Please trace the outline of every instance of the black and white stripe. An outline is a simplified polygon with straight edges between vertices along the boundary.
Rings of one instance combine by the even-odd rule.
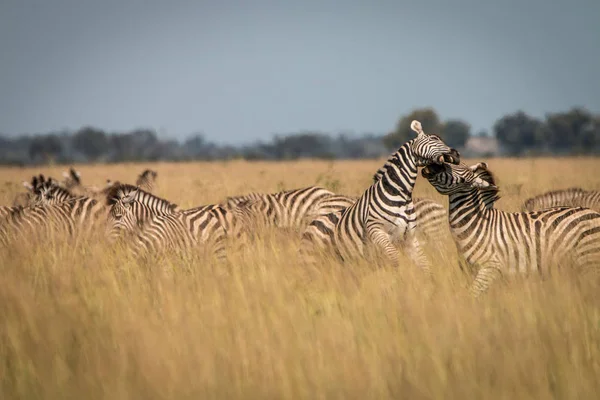
[[[304,228],[311,221],[317,217],[337,210],[345,208],[354,203],[355,199],[347,196],[337,195],[327,189],[316,186],[308,187],[274,193],[250,193],[242,196],[228,197],[226,203],[228,207],[246,208],[248,215],[252,216],[255,223],[280,228]],[[239,203],[249,201],[244,207]]]
[[[423,252],[415,234],[416,218],[412,197],[412,193],[417,177],[417,168],[435,162],[442,163],[446,161],[459,163],[459,155],[457,151],[449,147],[437,136],[424,133],[418,121],[412,121],[411,128],[417,133],[417,137],[406,143],[395,152],[381,169],[381,177],[369,187],[356,203],[344,210],[339,216],[334,214],[328,217],[329,221],[335,221],[335,228],[332,233],[324,231],[319,234],[323,237],[333,236],[333,244],[341,257],[345,259],[364,255],[366,242],[371,242],[385,252],[396,266],[399,261],[399,254],[394,242],[402,242],[408,255],[414,262],[425,270],[429,271],[429,262]],[[306,243],[319,237],[305,237]],[[313,245],[320,247],[319,242]],[[311,250],[304,250],[305,254]]]
[[[91,232],[98,222],[105,217],[105,209],[104,205],[91,198],[80,197],[54,204],[20,208],[15,210],[5,217],[4,223],[0,225],[0,242],[5,245],[9,244],[13,239],[22,239],[30,235],[40,234],[45,235],[49,234],[54,235],[67,234],[73,236],[82,236]]]
[[[550,191],[526,200],[523,205],[523,211],[531,211],[560,206],[577,207],[581,207],[590,208],[600,212],[600,192],[596,191],[587,191],[581,188],[569,188],[567,189]]]
[[[449,196],[449,219],[451,231],[460,253],[470,267],[478,267],[475,279],[470,289],[471,293],[476,296],[487,290],[494,280],[503,275],[538,273],[547,274],[554,267],[564,264],[573,264],[584,269],[600,266],[600,213],[584,208],[558,207],[532,212],[509,213],[495,209],[494,204],[500,196],[495,180],[486,163],[479,163],[473,166],[459,165],[432,165],[423,169],[422,173],[439,193]]]
[[[166,200],[145,191],[135,186],[127,184],[115,184],[110,187],[106,194],[106,203],[110,210],[108,215],[109,237],[113,240],[124,233],[131,233],[148,221],[156,216],[172,214],[180,211],[178,206]]]
[[[221,261],[226,257],[225,247],[226,233],[225,229],[213,211],[214,205],[209,205],[164,215],[156,215],[134,232],[133,251],[137,257],[160,254],[164,252],[174,252],[188,255],[200,252],[206,257],[214,256]],[[128,212],[123,219],[132,218],[133,212]]]

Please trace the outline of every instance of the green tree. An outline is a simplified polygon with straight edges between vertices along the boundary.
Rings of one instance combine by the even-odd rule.
[[[395,130],[384,136],[383,140],[385,147],[391,150],[397,149],[405,143],[415,137],[415,132],[411,130],[410,125],[412,120],[417,120],[421,122],[424,132],[432,134],[437,134],[441,135],[442,122],[441,124],[439,117],[433,108],[430,107],[426,108],[416,109],[400,119],[397,124]]]
[[[522,111],[504,116],[495,122],[493,129],[494,133],[498,141],[510,155],[519,155],[529,151],[539,149],[543,143],[543,122],[528,115]]]
[[[444,122],[441,132],[440,136],[444,139],[445,143],[451,147],[456,148],[464,147],[471,134],[471,126],[467,122],[460,120],[456,119],[452,119]]]
[[[29,155],[31,159],[36,160],[42,159],[43,162],[47,163],[55,159],[59,156],[63,149],[60,139],[56,134],[49,134],[47,135],[42,135],[34,137],[29,146]]]
[[[585,109],[576,107],[566,112],[552,113],[547,115],[543,130],[543,139],[554,153],[567,153],[576,152],[583,153],[595,150],[599,143],[597,136],[597,132],[594,115]]]
[[[108,152],[109,148],[109,141],[104,131],[89,126],[87,127],[83,127],[74,134],[72,141],[73,148],[86,156],[90,160],[94,161]]]

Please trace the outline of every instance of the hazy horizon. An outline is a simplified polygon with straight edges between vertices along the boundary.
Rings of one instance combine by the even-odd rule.
[[[399,117],[418,107],[433,106],[443,119],[460,118],[472,124],[472,132],[489,131],[497,118],[520,109],[536,117],[578,106],[600,113],[600,51],[600,1],[517,2],[513,0],[486,4],[473,1],[421,1],[409,6],[395,1],[361,2],[355,1],[290,3],[259,1],[248,4],[230,1],[210,2],[113,1],[93,2],[58,0],[51,2],[9,0],[0,4],[0,50],[4,57],[0,67],[0,133],[11,136],[78,128],[89,125],[109,131],[125,131],[140,127],[156,129],[162,137],[182,138],[201,131],[210,141],[235,144],[270,139],[272,135],[308,130],[327,132],[384,133],[392,130]]]

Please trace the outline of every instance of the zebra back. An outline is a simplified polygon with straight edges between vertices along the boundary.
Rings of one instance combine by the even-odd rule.
[[[54,182],[50,180],[41,183],[34,187],[33,192],[33,196],[31,202],[32,205],[40,205],[44,206],[61,203],[81,196],[76,196],[66,189],[59,186]]]
[[[585,207],[600,210],[600,192],[592,191],[587,191],[581,188],[574,187],[561,190],[556,190],[547,192],[528,199],[523,203],[522,210],[525,211],[531,211],[560,206],[581,207]]]
[[[201,251],[207,256],[216,256],[218,260],[223,260],[226,254],[225,249],[226,232],[216,215],[211,211],[215,208],[210,205],[163,215],[157,215],[153,217],[136,232],[133,251],[139,258],[151,254],[157,254],[166,251],[174,251],[178,253],[191,254]]]
[[[0,227],[0,242],[6,245],[16,238],[25,238],[32,235],[44,235],[51,234],[52,236],[65,234],[75,236],[90,234],[92,230],[102,219],[105,209],[103,205],[95,200],[90,198],[81,197],[54,204],[20,208],[12,212],[5,218],[4,222]]]
[[[322,204],[327,199],[336,194],[324,188],[316,186],[308,187],[267,194],[253,193],[241,196],[228,197],[226,201],[227,206],[240,209],[244,208],[247,216],[252,216],[256,224],[276,227],[279,228],[293,228],[304,227],[313,219],[317,216],[323,214],[320,210]],[[338,204],[342,201],[340,195],[340,198],[333,199],[325,204],[331,209],[339,208]],[[247,202],[242,205],[241,202]]]

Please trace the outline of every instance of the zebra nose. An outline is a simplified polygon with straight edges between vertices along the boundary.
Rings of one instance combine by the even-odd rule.
[[[460,156],[459,152],[455,149],[452,148],[449,154],[445,154],[444,157],[445,161],[456,165],[460,163]]]

